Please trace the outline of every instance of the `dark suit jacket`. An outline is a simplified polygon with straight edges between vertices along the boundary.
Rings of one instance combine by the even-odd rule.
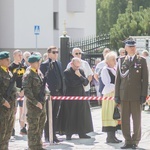
[[[58,90],[57,84],[58,80],[57,79],[56,72],[55,72],[53,67],[50,69],[49,69],[47,81],[48,87],[51,92],[52,97],[53,96],[58,95]],[[58,89],[60,90],[59,93],[61,90],[62,96],[64,93],[64,82],[62,69],[61,62],[57,61],[56,62],[56,63],[58,67],[59,72],[61,76],[62,84],[61,89]],[[50,66],[49,65],[50,61],[51,63],[51,59],[49,59],[47,60],[41,64],[40,68],[41,72],[45,75],[45,74]]]
[[[118,63],[117,74],[115,88],[115,97],[119,97],[121,101],[136,101],[140,100],[140,96],[147,96],[148,80],[148,71],[147,67],[146,60],[142,57],[135,55],[134,60],[130,63],[128,58],[127,56],[120,58],[120,62],[119,61]],[[127,72],[125,71],[129,71],[128,75],[124,77],[120,74],[122,73],[123,74]],[[119,67],[119,63],[120,63],[120,69]]]

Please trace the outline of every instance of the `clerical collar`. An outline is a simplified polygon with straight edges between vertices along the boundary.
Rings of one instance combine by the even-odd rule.
[[[8,68],[7,68],[3,66],[0,67],[6,72],[8,72]]]
[[[31,68],[32,71],[36,73],[38,73],[38,72],[35,68]]]

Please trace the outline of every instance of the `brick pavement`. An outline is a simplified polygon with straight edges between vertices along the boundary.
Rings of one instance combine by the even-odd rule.
[[[43,147],[46,148],[48,150],[108,150],[117,149],[119,150],[120,148],[124,143],[124,142],[117,144],[107,144],[105,141],[106,137],[106,133],[101,132],[101,109],[98,105],[97,107],[92,107],[91,109],[94,127],[94,132],[88,134],[93,138],[89,139],[80,139],[79,140],[78,135],[73,135],[71,141],[67,141],[65,140],[65,136],[57,136],[64,141],[59,144],[55,145],[49,145],[48,143],[44,143],[45,146]],[[139,150],[150,150],[150,111],[143,111],[142,114],[142,138],[139,144]],[[16,126],[15,124],[16,134],[16,138],[15,142],[10,142],[9,146],[9,150],[23,150],[27,149],[27,136],[23,136],[19,134],[19,123],[17,119],[16,121]],[[117,137],[120,139],[124,140],[120,131],[117,132]]]

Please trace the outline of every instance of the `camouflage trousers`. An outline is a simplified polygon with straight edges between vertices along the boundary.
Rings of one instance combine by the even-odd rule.
[[[30,116],[30,115],[27,116],[28,128],[28,146],[30,150],[42,150],[42,142],[41,140],[44,127],[46,118],[46,113],[44,110],[39,116],[35,118],[31,117]]]
[[[7,113],[7,116],[4,116],[0,118],[0,150],[8,150],[8,146],[9,140],[11,136],[13,128],[14,122],[15,116],[14,118],[15,112],[16,111],[12,110],[9,109]],[[0,108],[0,109],[4,109],[2,108]]]

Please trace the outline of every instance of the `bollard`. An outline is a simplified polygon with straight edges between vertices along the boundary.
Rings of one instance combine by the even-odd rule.
[[[52,104],[51,95],[48,101],[48,110],[49,124],[49,135],[50,145],[54,144],[53,143],[53,125],[52,112]]]

